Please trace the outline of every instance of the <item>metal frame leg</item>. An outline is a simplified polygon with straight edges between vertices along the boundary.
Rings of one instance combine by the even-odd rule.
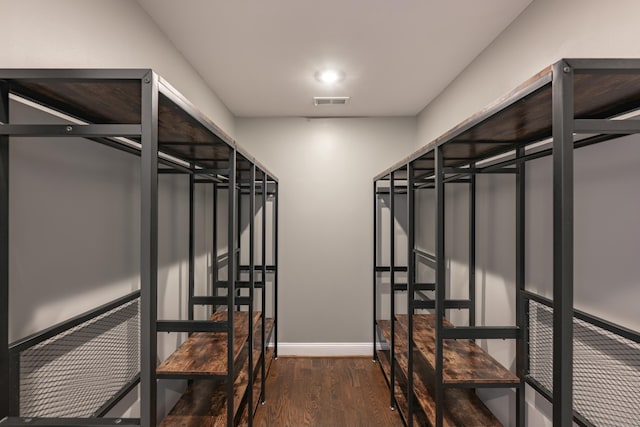
[[[0,419],[13,414],[9,412],[10,390],[6,385],[10,384],[9,341],[9,225],[9,136],[0,134],[0,305],[0,384],[5,384],[0,390]],[[6,82],[0,81],[0,121],[9,124],[9,86]]]
[[[255,246],[255,220],[254,216],[255,208],[255,194],[256,168],[255,163],[251,165],[249,212],[249,264],[250,268],[249,275],[249,280],[250,284],[249,291],[249,309],[248,360],[248,386],[247,390],[248,418],[248,427],[253,427],[253,421],[254,407],[253,400],[254,376],[254,363],[253,359],[254,341],[254,327],[253,323],[255,282],[255,256],[254,252]],[[264,309],[261,316],[264,318]]]
[[[261,201],[262,211],[261,250],[261,278],[263,285],[261,295],[261,308],[263,313],[262,318],[262,346],[261,353],[262,357],[261,366],[261,404],[264,404],[266,400],[266,389],[265,385],[266,379],[266,350],[267,346],[266,337],[266,284],[267,280],[266,277],[267,273],[266,266],[266,222],[267,188],[267,176],[266,172],[263,172],[262,187],[262,197]]]
[[[372,334],[373,347],[372,352],[372,358],[373,362],[377,361],[376,343],[377,339],[376,335],[377,335],[376,319],[377,315],[377,274],[376,270],[377,260],[377,249],[378,245],[377,232],[377,196],[376,191],[377,183],[375,180],[373,183],[373,260],[372,264],[373,274],[373,302],[372,323],[373,327]]]
[[[407,258],[408,262],[407,281],[407,299],[408,331],[407,335],[408,349],[407,397],[408,404],[407,417],[407,425],[413,427],[414,406],[413,401],[413,375],[414,371],[413,342],[413,317],[414,311],[413,307],[414,295],[415,273],[415,195],[413,171],[413,165],[409,162],[406,167],[407,171],[407,228],[407,238],[408,242],[407,247]]]
[[[469,178],[470,182],[469,183],[469,271],[468,296],[471,303],[468,310],[468,322],[469,326],[476,326],[476,308],[475,304],[476,300],[476,220],[476,175],[474,172]],[[475,163],[470,165],[470,167],[475,170]]]
[[[218,184],[214,182],[212,193],[213,191],[212,220],[213,224],[212,229],[212,264],[211,281],[212,285],[211,294],[213,296],[218,296],[219,293],[218,282],[219,265],[218,260],[218,194]],[[212,311],[217,311],[219,305],[214,305]]]
[[[188,272],[188,320],[194,320],[194,310],[193,299],[195,291],[195,247],[194,249],[195,241],[195,208],[194,204],[195,181],[195,176],[192,172],[189,176],[189,232],[188,243],[189,247]]]
[[[228,285],[227,292],[228,328],[227,335],[228,344],[227,361],[227,427],[233,427],[234,421],[234,327],[234,316],[236,284],[236,271],[237,267],[235,254],[236,242],[236,234],[237,208],[236,203],[237,199],[236,194],[236,150],[230,151],[229,163],[230,165],[228,189],[228,232],[227,236],[228,240]]]
[[[436,292],[435,315],[435,358],[436,362],[435,371],[435,392],[436,414],[436,427],[442,427],[443,423],[444,394],[443,379],[443,345],[442,332],[443,334],[444,300],[446,275],[445,264],[445,194],[443,159],[442,147],[436,147],[435,165],[436,173],[435,187],[436,195]]]
[[[274,252],[273,256],[274,262],[274,269],[275,267],[273,284],[274,300],[273,302],[274,306],[274,359],[278,359],[278,330],[279,326],[278,315],[278,246],[278,225],[279,217],[278,213],[279,207],[279,186],[278,182],[275,182],[274,212]]]
[[[527,322],[528,316],[526,305],[527,303],[524,297],[525,285],[525,199],[525,163],[523,162],[517,165],[516,184],[516,322],[522,335],[518,340],[516,344],[516,373],[520,380],[519,388],[516,389],[516,426],[520,427],[524,427],[526,423],[525,416],[526,399],[525,394],[525,383],[524,379],[528,368],[528,348],[527,350],[528,336],[527,334],[528,328]],[[525,153],[524,148],[519,148],[516,153],[517,158],[522,157]]]
[[[390,272],[390,332],[391,336],[390,351],[390,408],[393,410],[396,404],[394,395],[395,387],[395,220],[395,179],[394,174],[392,171],[390,174],[390,230]]]
[[[572,422],[573,313],[573,132],[573,69],[566,63],[561,61],[554,64],[552,89],[553,97],[553,218],[553,381],[553,424],[560,426],[569,426]]]
[[[155,426],[157,414],[157,383],[156,378],[157,336],[156,330],[157,312],[157,278],[158,256],[158,76],[151,71],[143,78],[142,89],[142,140],[141,169],[141,293],[141,365],[140,406],[141,426]]]

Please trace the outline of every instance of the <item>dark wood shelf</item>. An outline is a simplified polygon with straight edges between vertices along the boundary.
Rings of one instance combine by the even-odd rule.
[[[407,381],[406,376],[407,370],[406,345],[402,362],[396,354],[396,366],[395,368],[396,382],[394,389],[394,395],[397,407],[396,408],[400,413],[406,425],[407,423],[408,403],[407,396]],[[414,402],[414,425],[422,426],[429,425],[428,419],[425,413],[426,409],[433,407],[433,405],[425,404],[429,400],[434,401],[429,394],[423,397],[425,403],[421,403],[418,393],[422,394],[422,386],[419,391],[414,390],[415,399]],[[377,350],[378,361],[379,361],[387,383],[390,384],[390,375],[391,371],[390,354],[390,350]],[[390,321],[379,321],[380,326],[386,339],[390,338]],[[418,378],[418,381],[414,380],[415,384],[420,383],[421,387],[422,383]]]
[[[156,371],[158,376],[167,375],[175,376],[179,375],[198,376],[222,376],[227,375],[227,352],[228,346],[227,333],[223,332],[195,332],[185,340],[180,347],[158,366]],[[248,312],[234,312],[234,365],[237,365],[238,360],[248,338]],[[213,321],[227,321],[227,311],[218,311],[209,318]],[[254,312],[254,322],[260,318],[260,312]]]
[[[167,427],[174,426],[220,426],[227,425],[227,384],[226,380],[196,379],[190,386],[166,417],[162,421],[161,426]],[[242,425],[242,418],[246,412],[248,382],[248,347],[244,346],[235,369],[234,392],[233,403],[234,420],[236,425]],[[262,318],[258,315],[254,320],[254,346],[253,361],[254,383],[260,384],[258,376],[261,357],[260,347]],[[273,329],[273,319],[266,319],[266,336],[268,341]],[[271,349],[266,352],[266,364],[270,367],[273,350]],[[254,404],[256,401],[256,394],[254,389]]]
[[[375,179],[381,179],[392,171],[398,171],[397,179],[406,178],[406,171],[401,171],[409,161],[413,161],[417,176],[423,174],[425,170],[434,170],[434,152],[436,146],[442,146],[445,166],[459,166],[509,152],[516,148],[551,138],[552,126],[552,88],[553,66],[548,66],[504,96],[498,99],[459,124],[378,175]],[[622,69],[605,71],[604,70],[577,70],[574,77],[574,110],[576,119],[606,119],[640,108],[640,75],[634,71],[626,71]]]
[[[255,377],[254,386],[253,400],[254,406],[253,410],[254,416],[257,410],[260,405],[260,399],[262,380],[260,374],[259,365],[257,365],[254,372],[254,379]],[[273,361],[273,353],[274,355],[273,347],[268,347],[265,353],[265,379],[268,375]],[[245,405],[238,426],[243,427],[248,426],[248,405]]]
[[[102,70],[90,70],[76,69],[70,70],[46,69],[42,70],[0,70],[0,79],[7,78],[10,82],[10,92],[40,105],[63,113],[88,124],[142,124],[142,77],[153,70],[146,69]],[[238,174],[248,180],[251,163],[255,163],[259,169],[267,172],[272,182],[277,179],[234,140],[167,82],[158,75],[158,140],[159,152],[205,169],[225,170],[229,168],[229,156],[236,149],[238,156]],[[140,142],[140,137],[131,137],[133,141]]]
[[[473,341],[465,339],[451,340],[443,340],[443,379],[445,384],[461,384],[465,383],[482,384],[509,384],[518,385],[520,381],[518,377],[507,369]],[[413,314],[414,343],[431,366],[435,367],[435,315]],[[407,329],[408,315],[396,315],[397,323],[401,328],[403,337],[407,335]],[[453,326],[445,319],[444,324],[448,327]]]
[[[443,424],[447,426],[501,426],[501,424],[471,389],[447,388],[444,391],[444,401]],[[434,368],[427,363],[422,363],[425,359],[421,357],[417,348],[414,357],[414,394],[429,422],[435,426],[436,408],[434,397],[435,375]],[[403,331],[401,325],[396,320],[395,349],[396,360],[406,377],[408,370],[408,348],[406,331]],[[377,323],[386,341],[390,344],[391,334],[390,321],[378,320]],[[406,403],[406,393],[404,398]]]

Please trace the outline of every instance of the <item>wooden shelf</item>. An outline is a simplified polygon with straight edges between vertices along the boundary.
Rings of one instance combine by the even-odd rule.
[[[202,426],[207,427],[226,426],[227,416],[227,382],[224,380],[196,379],[190,386],[166,417],[162,421],[161,426],[167,427],[176,426]],[[246,410],[248,383],[248,349],[245,345],[235,366],[234,396],[233,401],[234,423],[242,425],[241,419]],[[261,321],[261,317],[257,315],[254,319],[254,348],[253,366],[254,378],[259,373],[260,359]],[[266,338],[270,338],[273,328],[273,319],[266,319]],[[272,350],[267,352],[267,357],[273,354]],[[266,366],[270,366],[269,359]]]
[[[113,78],[80,81],[68,80],[17,79],[12,82],[12,92],[46,106],[66,113],[88,123],[113,124],[141,124],[141,80]],[[229,153],[234,149],[235,142],[163,79],[159,77],[158,120],[158,139],[162,151],[168,154],[207,168],[228,168]]]
[[[501,426],[501,424],[471,389],[447,388],[444,391],[444,403],[443,422],[444,426]],[[436,415],[436,407],[434,397],[435,375],[433,367],[429,365],[416,349],[414,353],[414,394],[430,424],[435,425]],[[396,361],[407,376],[408,369],[408,348],[406,331],[403,331],[401,325],[396,320],[395,349]],[[386,341],[390,344],[391,334],[390,321],[380,320],[377,323]]]
[[[227,332],[199,332],[193,334],[184,341],[180,347],[158,366],[157,371],[158,376],[172,376],[183,375],[192,377],[199,376],[222,376],[227,375],[227,351],[228,345]],[[236,366],[242,350],[248,338],[248,312],[234,312],[234,366]],[[209,318],[213,321],[227,321],[227,311],[218,311]],[[254,312],[254,322],[260,318],[260,312]]]
[[[516,148],[550,138],[552,129],[552,88],[553,66],[548,66],[510,92],[484,108],[415,152],[378,175],[374,179],[381,179],[392,171],[399,171],[398,180],[407,176],[403,170],[408,162],[413,162],[418,174],[434,169],[434,152],[436,146],[442,146],[444,165],[448,167],[462,165],[488,158],[511,151]],[[640,108],[640,75],[632,70],[626,72],[623,68],[616,70],[588,70],[576,71],[573,86],[575,119],[605,119]],[[612,60],[602,59],[603,63]]]
[[[11,93],[89,124],[142,124],[142,102],[143,78],[154,70],[146,69],[112,69],[108,70],[90,69],[0,69],[0,79],[10,81]],[[225,170],[229,168],[229,156],[235,149],[238,155],[237,172],[244,179],[250,178],[250,163],[255,163],[260,171],[269,172],[262,165],[164,79],[158,75],[157,95],[158,99],[158,138],[159,152],[205,169]],[[140,137],[130,137],[133,141],[140,142]],[[277,179],[268,173],[272,181]]]
[[[255,369],[254,376],[255,379],[254,384],[254,392],[253,397],[254,409],[254,417],[257,409],[260,405],[260,398],[262,381],[261,381],[259,365],[257,365]],[[268,375],[273,361],[273,356],[274,352],[273,347],[268,347],[265,353],[266,360],[265,361],[265,379]],[[244,427],[248,426],[248,405],[245,405],[238,427]]]
[[[446,384],[474,383],[479,385],[484,384],[509,384],[518,385],[520,381],[518,377],[507,369],[473,341],[465,339],[453,340],[443,340],[443,379]],[[415,345],[426,359],[431,366],[435,368],[435,315],[414,314],[413,318],[414,338]],[[404,315],[395,315],[404,336],[406,336],[408,317]],[[445,319],[445,326],[450,327],[453,326]]]
[[[407,425],[408,405],[406,392],[407,390],[406,370],[403,370],[402,365],[396,356],[396,366],[395,368],[396,382],[394,389],[394,395],[396,402],[396,408]],[[378,360],[388,385],[390,382],[390,376],[391,370],[389,350],[377,350]],[[424,408],[417,396],[414,400],[414,425],[423,426],[428,425],[429,423],[424,411]],[[390,329],[390,325],[383,326],[389,334]],[[381,321],[389,324],[389,321]]]

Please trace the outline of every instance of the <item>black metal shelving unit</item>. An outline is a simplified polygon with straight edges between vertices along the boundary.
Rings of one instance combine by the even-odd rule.
[[[256,404],[265,400],[265,377],[273,354],[277,354],[277,178],[198,110],[167,82],[150,69],[9,69],[0,71],[0,282],[0,382],[11,386],[0,388],[0,417],[2,425],[157,425],[157,381],[161,378],[188,378],[191,386],[204,378],[220,380],[226,400],[223,414],[217,414],[224,425],[232,426],[241,422],[251,426]],[[108,309],[113,310],[134,300],[139,306],[139,373],[90,418],[24,417],[20,412],[20,351],[105,313],[103,307],[15,343],[8,343],[9,245],[9,152],[11,138],[28,137],[76,137],[88,139],[141,157],[141,218],[140,255],[141,289],[130,298],[108,304]],[[158,320],[157,315],[158,232],[158,174],[177,174],[189,178],[189,227],[188,320]],[[197,339],[216,341],[223,350],[222,368],[214,372],[196,371],[180,366],[180,347],[170,358],[177,363],[164,370],[157,366],[157,335],[161,332],[186,332],[190,335],[182,346]],[[208,295],[197,295],[195,289],[195,220],[194,193],[199,185],[212,187],[213,201],[210,291]],[[73,118],[68,124],[56,125],[9,123],[9,95],[25,99]],[[138,383],[140,388],[140,419],[101,419],[113,405]],[[248,240],[245,264],[242,264],[240,218],[244,212],[239,201],[248,198]],[[219,256],[218,220],[227,219],[226,256]],[[210,306],[213,316],[206,320],[195,320],[194,306]],[[256,233],[256,206],[262,209],[261,233]],[[221,214],[218,201],[225,190],[227,212]],[[266,318],[268,290],[272,292],[271,320]],[[270,248],[267,237],[267,227],[274,229]],[[246,320],[246,330],[237,331],[243,316]],[[267,224],[268,204],[271,208],[273,223]],[[259,246],[262,259],[256,263],[255,252]],[[226,270],[227,280],[220,280],[220,270]],[[272,264],[266,264],[269,250],[272,254]],[[241,361],[243,369],[233,366]],[[245,357],[238,358],[244,348]],[[246,408],[244,415],[237,408]]]
[[[598,362],[574,359],[574,328],[599,339],[625,340],[623,346],[633,360],[640,360],[640,334],[589,314],[574,310],[573,293],[573,155],[575,149],[640,132],[640,120],[633,120],[635,110],[640,110],[640,59],[563,59],[542,71],[504,97],[374,178],[374,341],[382,336],[383,351],[374,342],[374,360],[380,361],[390,386],[392,407],[399,406],[406,425],[472,425],[485,415],[483,426],[498,423],[471,390],[483,387],[514,388],[516,425],[525,426],[525,383],[553,402],[553,425],[596,425],[597,411],[615,402],[616,386],[608,402],[591,402],[586,406],[574,392],[574,371],[581,373],[580,381],[588,381],[594,370],[586,365]],[[476,177],[480,174],[509,174],[514,176],[516,225],[515,230],[515,325],[499,327],[478,326],[475,319],[476,219]],[[527,162],[551,155],[553,164],[553,300],[548,299],[527,290],[525,280],[525,183]],[[447,299],[445,222],[445,186],[464,185],[469,189],[469,211],[468,300]],[[415,246],[416,221],[421,221],[415,202],[417,191],[432,191],[435,218],[434,253],[430,254]],[[516,339],[516,369],[512,374],[474,344],[475,339]],[[395,198],[406,193],[407,266],[396,266],[394,221],[398,216]],[[390,227],[389,236],[390,265],[379,265],[382,223],[377,219],[380,194],[389,194]],[[382,275],[387,273],[390,281],[390,313],[383,313],[378,305],[382,289]],[[464,309],[469,311],[467,326],[455,327],[445,319],[449,309]],[[434,270],[435,283],[417,283],[416,263],[424,263]],[[406,315],[397,313],[396,293],[407,293]],[[617,423],[631,422],[625,413],[634,413],[634,408],[620,408]],[[463,359],[468,351],[480,357],[473,366]],[[396,283],[397,271],[407,271],[407,283]],[[544,346],[551,349],[547,359],[539,354]],[[478,412],[474,417],[465,418],[465,413]],[[461,399],[472,403],[459,407]]]

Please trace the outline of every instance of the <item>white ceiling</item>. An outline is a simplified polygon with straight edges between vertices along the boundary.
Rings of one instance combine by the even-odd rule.
[[[198,0],[137,0],[232,112],[239,117],[286,116],[386,116],[415,115],[436,96],[502,31],[524,10],[532,0]],[[342,82],[329,86],[315,80],[314,74],[325,67],[335,67],[347,75]],[[345,106],[313,106],[312,96],[351,96],[351,102]]]

